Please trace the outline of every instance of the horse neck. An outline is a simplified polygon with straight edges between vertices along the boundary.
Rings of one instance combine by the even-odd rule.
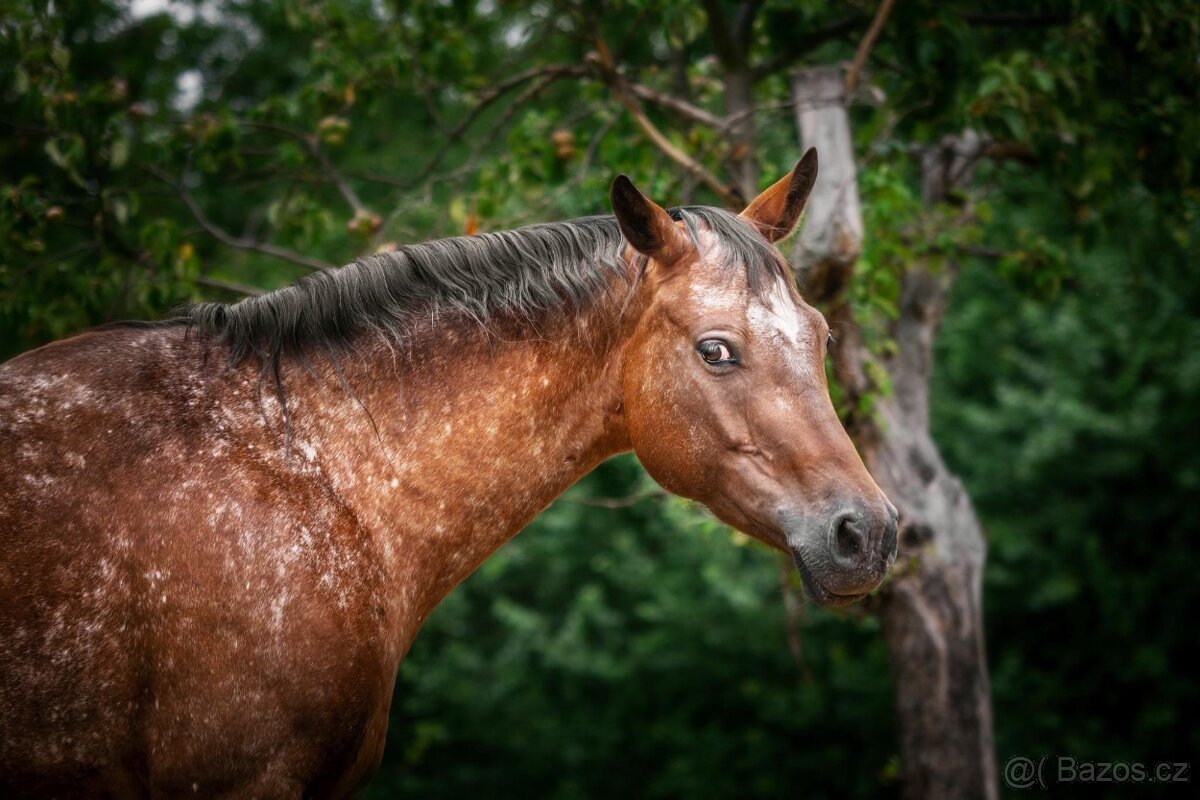
[[[576,323],[561,324],[555,334],[487,331],[472,321],[428,326],[399,351],[375,337],[364,337],[368,347],[341,365],[342,376],[310,376],[309,390],[293,400],[294,458],[317,460],[334,491],[372,538],[405,625],[401,640],[410,639],[427,613],[449,591],[576,480],[608,456],[629,448],[620,402],[619,371],[621,342],[614,309],[601,309]]]

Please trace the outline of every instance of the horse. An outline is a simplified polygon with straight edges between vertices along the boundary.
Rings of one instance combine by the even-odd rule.
[[[822,315],[803,301],[776,243],[794,229],[818,173],[813,150],[739,214],[700,205],[664,210],[619,175],[609,196],[614,214],[403,246],[233,304],[203,303],[156,322],[110,324],[20,355],[0,370],[0,796],[346,797],[362,786],[381,762],[396,671],[423,622],[440,600],[563,491],[604,459],[631,449],[662,488],[697,501],[730,525],[792,556],[808,596],[824,607],[854,602],[877,587],[896,553],[896,512],[867,471],[833,410],[824,367],[829,330]]]

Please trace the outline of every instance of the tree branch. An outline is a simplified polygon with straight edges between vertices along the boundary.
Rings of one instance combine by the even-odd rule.
[[[261,129],[277,131],[296,139],[303,144],[329,181],[333,184],[356,215],[370,213],[349,183],[328,157],[323,149],[317,136],[312,134],[285,126],[267,122],[248,121],[244,124]]]
[[[316,136],[308,135],[306,139],[310,152],[319,163],[322,169],[329,177],[342,196],[351,207],[356,215],[371,213],[361,201],[354,190],[332,163],[320,145]]]
[[[863,17],[854,17],[841,20],[809,35],[798,37],[795,46],[787,52],[780,53],[753,67],[751,71],[754,82],[757,82],[787,68],[817,47],[829,41],[836,39],[857,28],[863,21]]]
[[[728,121],[698,107],[679,97],[662,92],[641,84],[626,81],[625,86],[629,92],[640,99],[672,111],[695,122],[706,125],[719,131],[725,130],[728,126]]]
[[[431,176],[449,153],[451,148],[460,141],[467,131],[483,112],[508,92],[520,84],[539,77],[551,77],[553,81],[563,77],[584,77],[589,73],[586,67],[575,65],[550,65],[530,69],[495,84],[480,95],[471,111],[452,129],[446,133],[439,149],[414,178],[408,181],[395,181],[394,185],[409,189],[418,186]]]
[[[698,162],[673,144],[646,115],[639,102],[625,87],[622,79],[613,66],[610,52],[603,40],[597,37],[595,53],[588,55],[599,71],[602,79],[609,85],[618,101],[627,108],[634,121],[652,143],[665,155],[717,194],[730,207],[739,209],[746,203],[736,190],[723,182]]]
[[[1002,142],[991,142],[984,147],[982,155],[992,160],[1014,160],[1029,165],[1037,164],[1038,160],[1037,155],[1027,143],[1014,141],[1006,141]]]
[[[879,36],[894,5],[894,0],[882,0],[868,30],[860,42],[857,49],[853,60],[845,78],[845,93],[849,95],[856,88],[861,71],[867,59]]]
[[[317,271],[332,268],[333,265],[303,255],[292,250],[264,242],[234,236],[211,221],[181,181],[176,181],[154,165],[143,165],[145,170],[174,189],[193,217],[203,230],[225,245],[238,249],[258,252]]]

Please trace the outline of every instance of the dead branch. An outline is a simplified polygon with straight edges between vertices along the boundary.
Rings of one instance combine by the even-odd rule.
[[[802,35],[796,38],[794,47],[786,52],[780,53],[753,67],[752,76],[756,83],[787,68],[820,45],[838,38],[855,29],[865,20],[861,17],[851,17],[839,21],[809,35]]]
[[[627,110],[637,125],[658,150],[716,193],[730,208],[741,209],[745,204],[738,191],[723,182],[701,164],[677,147],[654,124],[645,113],[639,101],[626,87],[623,80],[614,67],[609,49],[603,40],[596,37],[596,52],[589,54],[589,61],[599,70],[600,76],[611,89],[615,97]]]
[[[992,160],[1014,160],[1027,165],[1036,165],[1038,161],[1037,155],[1027,143],[1012,141],[987,143],[982,155]]]
[[[848,96],[853,92],[857,85],[860,73],[883,28],[894,4],[894,0],[882,0],[868,30],[859,44],[852,62],[845,78],[845,92]]]
[[[246,125],[260,129],[277,131],[296,139],[307,149],[311,157],[317,162],[328,181],[333,184],[356,215],[370,213],[350,184],[332,162],[320,144],[319,138],[314,134],[273,123],[254,121],[245,121]]]
[[[615,125],[617,118],[611,118],[602,123],[594,132],[579,165],[575,170],[572,177],[551,192],[543,199],[528,206],[518,215],[490,220],[488,225],[492,229],[502,229],[526,222],[531,218],[533,213],[552,208],[562,198],[582,185],[588,175],[603,140]]]
[[[721,131],[729,128],[729,120],[723,119],[700,108],[679,97],[656,90],[642,84],[626,81],[625,85],[629,92],[640,99],[649,102],[676,113],[688,119]]]
[[[550,78],[554,80],[564,77],[583,77],[588,73],[585,67],[574,65],[550,65],[527,70],[494,85],[480,95],[471,111],[453,128],[447,133],[439,149],[413,179],[406,181],[396,181],[392,184],[406,189],[410,189],[420,185],[431,176],[449,153],[452,147],[460,141],[467,131],[486,109],[518,85],[537,78]]]

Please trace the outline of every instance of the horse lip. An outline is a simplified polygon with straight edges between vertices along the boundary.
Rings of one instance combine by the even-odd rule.
[[[808,568],[797,550],[793,549],[792,553],[793,561],[800,575],[805,592],[812,599],[821,607],[830,608],[850,605],[864,598],[869,592],[864,592],[852,594],[840,594],[830,590],[820,583]]]

